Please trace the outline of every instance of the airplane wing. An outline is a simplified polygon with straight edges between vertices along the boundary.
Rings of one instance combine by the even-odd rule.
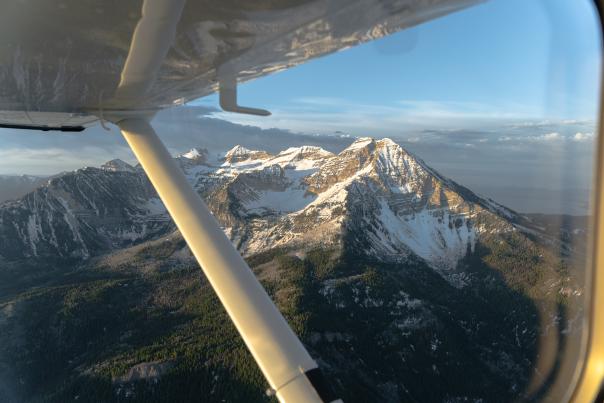
[[[253,1],[221,0],[188,1],[184,5],[177,22],[174,38],[154,80],[143,100],[115,96],[140,16],[142,1],[21,0],[6,0],[0,15],[0,127],[79,130],[94,123],[106,110],[157,110],[186,102],[216,92],[220,75],[231,75],[238,83],[286,69],[311,59],[360,44],[470,6],[482,0],[259,0]]]
[[[117,124],[183,236],[265,377],[272,393],[282,402],[340,402],[327,387],[319,368],[226,235],[156,134],[149,120],[157,110],[207,95],[219,89],[221,106],[226,110],[267,115],[268,111],[237,106],[236,99],[237,83],[285,69],[310,59],[368,41],[473,4],[474,0],[272,0],[246,1],[224,0],[145,0],[141,3],[122,0],[100,2],[89,0],[11,0],[4,3],[0,23],[0,127],[77,131],[106,116]]]

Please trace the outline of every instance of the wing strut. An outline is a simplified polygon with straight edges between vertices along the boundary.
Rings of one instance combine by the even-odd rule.
[[[189,183],[147,120],[142,118],[127,118],[116,122],[126,140],[142,166],[197,260],[226,310],[269,383],[272,390],[281,402],[329,402],[337,400],[321,389],[322,380],[316,381],[318,367],[272,301],[251,270],[226,236],[205,204]]]
[[[337,400],[328,392],[317,365],[279,311],[244,260],[226,236],[204,202],[188,182],[185,176],[155,132],[149,121],[155,111],[135,110],[122,110],[118,108],[107,112],[107,119],[118,125],[123,135],[142,166],[227,312],[270,385],[270,391],[282,402],[330,402]],[[184,5],[186,0],[144,0],[141,17],[134,32],[127,60],[123,69],[120,83],[112,102],[113,106],[137,102],[142,105],[171,46]],[[221,104],[228,109],[245,113],[266,114],[266,111],[250,108],[239,107],[236,102],[236,76],[228,76],[221,81]]]

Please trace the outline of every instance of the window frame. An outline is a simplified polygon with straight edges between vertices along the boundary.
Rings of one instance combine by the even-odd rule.
[[[574,378],[567,392],[568,396],[562,401],[583,402],[604,402],[604,128],[602,124],[604,117],[604,106],[601,102],[604,98],[604,75],[600,72],[601,82],[598,119],[596,131],[598,135],[595,144],[595,164],[592,195],[591,199],[593,215],[591,225],[591,236],[588,247],[590,258],[587,269],[585,293],[586,308],[583,323],[584,327],[587,331],[583,333],[582,348]],[[600,27],[600,39],[602,43],[602,33],[604,29],[603,13],[604,9],[604,0],[594,0],[595,9]]]

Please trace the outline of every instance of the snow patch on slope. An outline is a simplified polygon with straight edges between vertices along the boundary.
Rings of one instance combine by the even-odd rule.
[[[129,164],[119,159],[115,159],[110,161],[109,161],[102,165],[101,164],[101,169],[105,171],[112,172],[131,172],[131,173],[135,172],[135,169]]]
[[[197,159],[203,157],[206,153],[203,152],[196,148],[193,148],[187,152],[180,155],[182,157],[188,159]]]
[[[343,153],[356,150],[361,149],[374,142],[374,139],[370,137],[363,137],[359,138],[355,141],[348,147],[344,150],[341,152]]]
[[[464,216],[455,215],[446,210],[425,210],[402,217],[397,216],[390,208],[383,198],[380,202],[380,210],[378,218],[383,230],[380,241],[380,246],[391,245],[405,245],[413,252],[438,269],[450,270],[454,269],[458,261],[466,255],[468,247],[473,250],[477,239],[476,232]],[[391,251],[395,252],[397,248],[393,247]]]
[[[303,189],[292,189],[290,188],[284,191],[264,191],[258,192],[258,197],[243,204],[249,212],[256,213],[276,212],[283,213],[289,213],[298,211],[306,207],[309,203],[313,201],[315,197],[309,194]]]

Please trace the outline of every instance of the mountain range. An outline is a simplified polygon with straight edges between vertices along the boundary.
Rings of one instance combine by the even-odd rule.
[[[538,219],[517,213],[446,178],[390,139],[359,138],[337,155],[314,146],[293,147],[275,154],[238,146],[217,156],[200,147],[175,157],[185,175],[216,216],[227,235],[244,256],[345,401],[504,401],[539,397],[555,368],[542,362],[544,339],[561,339],[576,330],[581,288],[569,274],[580,266],[572,238],[553,235]],[[98,168],[85,168],[50,178],[26,196],[0,203],[0,399],[8,401],[67,401],[95,395],[91,401],[193,401],[201,395],[212,401],[263,401],[266,386],[141,168],[115,159]]]
[[[39,176],[29,175],[0,175],[0,202],[3,202],[7,200],[19,198],[41,186],[48,180],[48,178]]]

